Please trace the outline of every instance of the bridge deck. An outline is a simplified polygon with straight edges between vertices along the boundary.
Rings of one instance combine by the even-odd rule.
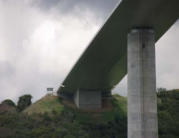
[[[156,42],[175,22],[179,16],[179,0],[123,0],[114,11],[107,21],[98,33],[91,42],[85,51],[70,72],[66,78],[63,83],[64,87],[59,88],[58,92],[75,92],[78,88],[85,89],[93,89],[98,90],[98,89],[106,91],[111,90],[127,73],[127,35],[130,29],[136,27],[151,27],[156,31],[155,38]]]

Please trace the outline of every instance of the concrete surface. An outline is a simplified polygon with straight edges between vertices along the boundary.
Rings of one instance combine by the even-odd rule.
[[[76,105],[79,109],[100,109],[102,105],[101,91],[89,90],[79,90],[75,93],[74,97],[74,101]]]
[[[151,29],[132,29],[132,30],[128,35],[128,138],[158,138],[158,133],[157,112],[157,108],[156,87],[156,83],[155,60],[155,42],[154,31]]]

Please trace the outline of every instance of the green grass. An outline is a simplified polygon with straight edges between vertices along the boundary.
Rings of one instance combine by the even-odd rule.
[[[111,109],[108,110],[104,110],[100,111],[100,110],[96,112],[87,112],[76,109],[68,108],[70,109],[65,108],[65,110],[71,110],[75,115],[77,120],[81,123],[88,124],[88,123],[93,124],[106,124],[111,121],[114,121],[116,119],[123,119],[125,120],[127,113],[127,98],[116,94],[112,96],[112,101],[111,99],[112,105]]]
[[[122,118],[126,116],[127,112],[127,107],[126,109],[127,105],[127,98],[125,97],[123,97],[119,95],[115,94],[114,96],[113,94],[112,105],[113,107],[111,111],[104,112],[102,115],[102,120],[106,121],[107,122],[112,121],[117,118]]]
[[[52,113],[54,111],[58,112],[56,113],[61,113],[63,111],[64,107],[65,106],[61,104],[58,97],[57,96],[47,95],[45,96],[33,104],[25,110],[23,112],[28,114],[32,114],[34,113],[38,114],[41,113],[39,114],[48,113]]]
[[[126,98],[118,95],[113,95],[112,100],[111,98],[112,105],[108,110],[104,109],[96,111],[88,111],[80,110],[76,108],[73,107],[75,106],[69,106],[68,102],[64,100],[64,101],[55,96],[53,96],[47,95],[32,105],[23,112],[31,115],[32,114],[38,114],[40,113],[44,119],[43,123],[41,124],[45,123],[53,124],[51,127],[57,126],[61,128],[60,131],[66,135],[66,130],[72,134],[77,136],[73,138],[79,137],[80,135],[84,135],[81,137],[85,138],[84,134],[88,134],[90,138],[92,137],[97,138],[103,137],[106,138],[113,137],[113,135],[115,135],[120,138],[125,138],[127,133],[127,129],[126,106],[127,102]],[[45,130],[41,128],[40,128],[33,130],[37,133],[43,134],[41,131]],[[57,113],[53,114],[54,110]],[[103,136],[104,131],[105,132],[105,136]],[[81,134],[76,134],[76,133],[80,133]],[[50,119],[52,122],[50,123]],[[38,129],[40,129],[40,133],[39,131]],[[57,131],[57,129],[54,130]],[[63,104],[66,103],[68,104]]]
[[[63,104],[57,96],[47,95],[33,104],[25,110],[22,112],[29,114],[29,115],[34,114],[42,114],[47,113],[51,114],[54,111],[58,113],[59,114],[62,112],[69,112],[75,116],[76,120],[80,122],[85,124],[88,123],[100,124],[101,123],[107,123],[110,121],[112,121],[117,118],[121,118],[125,116],[126,116],[127,112],[126,110],[127,102],[126,97],[118,96],[120,95],[114,94],[111,101],[112,103],[112,109],[106,111],[98,112],[89,112],[76,109]]]

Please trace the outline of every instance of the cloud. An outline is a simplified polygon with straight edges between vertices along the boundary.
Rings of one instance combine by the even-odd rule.
[[[179,50],[178,44],[179,42],[178,38],[179,32],[179,19],[166,33],[156,44],[156,62],[157,80],[157,86],[160,87],[169,88],[167,89],[179,88],[178,82],[179,80],[179,61],[178,63],[179,56],[178,52]]]
[[[0,78],[0,85],[2,93],[0,99],[0,101],[6,98],[11,98],[16,101],[19,96],[26,93],[31,93],[35,97],[34,100],[39,98],[46,93],[46,87],[53,87],[57,88],[65,78],[67,74],[71,69],[73,65],[82,53],[100,26],[101,22],[97,21],[95,17],[92,13],[87,10],[80,14],[80,16],[76,15],[65,15],[61,13],[56,14],[56,11],[48,13],[44,12],[24,1],[0,1],[0,7],[3,12],[0,13],[0,30],[1,28],[0,37],[1,41],[0,42],[1,45],[0,50],[0,63],[1,67],[0,74],[6,76]]]
[[[120,0],[94,0],[96,1],[92,0],[35,0],[31,2],[32,5],[36,5],[37,6],[42,10],[47,11],[51,10],[55,8],[56,9],[60,12],[63,12],[63,14],[73,14],[73,13],[76,9],[80,9],[82,13],[85,9],[89,9],[92,13],[93,12],[97,15],[98,15],[103,18],[107,16],[116,5],[117,4],[118,4]]]

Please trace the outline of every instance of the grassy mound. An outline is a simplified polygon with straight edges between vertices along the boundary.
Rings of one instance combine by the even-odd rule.
[[[127,104],[126,99],[126,97],[123,97],[116,94],[115,96],[114,94],[111,100],[112,108],[108,109],[102,109],[93,111],[91,110],[81,110],[77,109],[73,103],[71,103],[68,101],[60,99],[58,96],[48,95],[45,96],[33,104],[23,111],[23,113],[30,115],[37,114],[46,114],[51,115],[56,114],[60,115],[62,113],[67,113],[75,115],[75,119],[79,122],[84,123],[92,123],[90,122],[99,123],[107,123],[107,122],[115,120],[116,117],[121,116],[126,116],[127,113],[126,108]]]
[[[58,113],[61,113],[64,107],[63,104],[61,104],[58,97],[56,96],[51,95],[47,95],[45,96],[39,100],[23,111],[23,112],[28,114],[30,115],[36,113],[34,114],[39,114],[50,113],[54,112],[54,111]]]

